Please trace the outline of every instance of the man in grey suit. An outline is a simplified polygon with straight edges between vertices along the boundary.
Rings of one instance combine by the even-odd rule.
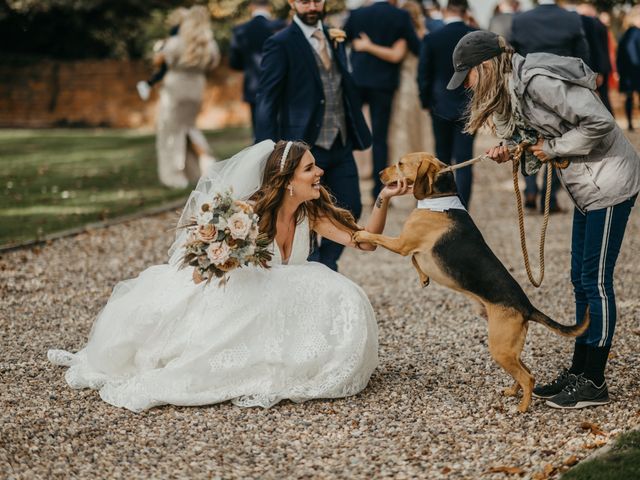
[[[590,57],[589,48],[580,16],[576,13],[568,11],[558,6],[554,0],[539,0],[539,5],[535,8],[526,12],[517,14],[513,17],[511,33],[509,40],[518,54],[525,56],[530,53],[539,52],[553,53],[557,55],[581,58],[585,63],[590,64]],[[529,209],[536,209],[539,190],[537,184],[535,175],[525,177],[525,206]],[[556,192],[559,185],[559,181],[554,171],[551,189],[550,213],[555,213],[564,211],[557,203]],[[546,191],[546,176],[541,191]],[[544,209],[544,202],[540,202],[540,210]]]

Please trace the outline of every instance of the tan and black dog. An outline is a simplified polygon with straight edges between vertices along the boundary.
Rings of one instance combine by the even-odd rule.
[[[508,396],[515,396],[521,387],[524,395],[517,409],[524,413],[530,405],[535,378],[520,359],[526,336],[529,321],[539,322],[560,335],[575,337],[587,330],[589,322],[588,313],[581,324],[573,326],[561,325],[534,307],[520,286],[490,249],[466,210],[456,209],[437,211],[416,208],[409,216],[399,237],[393,238],[360,230],[354,234],[353,241],[374,243],[404,256],[412,254],[412,262],[417,271],[423,286],[428,285],[430,278],[441,284],[466,295],[479,303],[482,315],[488,320],[488,345],[492,356],[515,380],[514,385],[503,392]],[[380,177],[385,185],[393,184],[403,177],[413,184],[413,194],[419,200],[456,195],[456,186],[452,171],[441,172],[448,166],[428,153],[413,153],[404,156],[397,164],[382,171]]]

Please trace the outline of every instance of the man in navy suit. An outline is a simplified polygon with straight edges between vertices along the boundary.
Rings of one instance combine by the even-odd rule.
[[[374,186],[373,195],[375,199],[383,187],[377,173],[387,166],[388,156],[388,146],[387,141],[393,96],[399,82],[399,64],[388,62],[366,52],[358,52],[354,50],[351,54],[351,62],[355,83],[359,88],[362,101],[369,105],[371,118],[373,138],[373,168]],[[374,0],[374,4],[353,11],[346,22],[345,29],[349,41],[364,33],[376,44],[385,47],[391,47],[396,41],[404,41],[409,49],[415,54],[419,54],[419,40],[416,34],[408,12],[397,8],[385,0]]]
[[[529,53],[540,52],[552,53],[557,55],[581,58],[585,63],[590,64],[590,53],[581,18],[577,13],[568,11],[558,6],[554,0],[539,0],[537,7],[529,11],[517,14],[513,18],[511,34],[509,39],[516,52],[524,56]],[[525,191],[525,208],[535,209],[539,192],[536,180],[536,174],[525,177],[526,186]],[[552,179],[550,208],[551,214],[564,211],[557,205],[556,192],[559,186],[559,180],[554,171]],[[543,191],[546,191],[546,176],[544,174]],[[541,201],[540,209],[544,209],[544,202]]]
[[[286,26],[284,20],[271,20],[270,4],[269,0],[252,0],[250,5],[252,19],[233,28],[230,49],[230,56],[229,60],[231,68],[244,71],[243,98],[250,105],[253,131],[255,135],[255,105],[258,86],[260,66],[264,42],[272,35]]]
[[[464,117],[469,99],[462,85],[454,90],[447,90],[447,85],[454,72],[452,58],[455,47],[462,37],[475,29],[465,24],[463,18],[468,8],[467,0],[450,0],[444,11],[444,20],[445,26],[423,38],[420,53],[418,69],[418,82],[420,98],[423,108],[430,111],[435,139],[436,156],[446,164],[460,163],[473,157],[473,145],[474,137],[464,132]],[[461,200],[465,206],[469,206],[472,182],[472,166],[456,170],[456,184]]]
[[[330,38],[328,31],[321,21],[324,11],[324,0],[289,0],[289,4],[296,14],[291,25],[268,39],[264,47],[256,109],[256,141],[267,139],[302,140],[309,144],[318,166],[324,170],[323,183],[334,195],[339,205],[351,211],[357,219],[362,210],[357,169],[352,150],[369,148],[371,141],[371,135],[361,111],[361,103],[355,86],[347,68],[347,61],[344,44]],[[310,257],[337,271],[337,261],[343,249],[339,244],[323,239],[320,245]]]

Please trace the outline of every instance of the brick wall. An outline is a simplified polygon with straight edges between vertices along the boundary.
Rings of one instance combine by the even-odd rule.
[[[68,62],[46,60],[28,66],[0,65],[0,127],[25,128],[38,128],[60,126],[96,126],[124,128],[152,127],[154,123],[156,102],[158,98],[158,87],[154,88],[151,98],[145,103],[138,97],[135,87],[137,81],[148,78],[151,70],[148,63],[141,61],[95,60]],[[209,75],[201,113],[198,118],[198,125],[202,128],[221,128],[249,123],[249,109],[242,101],[242,75],[222,64]]]

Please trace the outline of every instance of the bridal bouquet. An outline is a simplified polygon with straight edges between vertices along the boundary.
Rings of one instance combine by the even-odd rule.
[[[214,195],[210,202],[203,203],[199,211],[189,224],[183,226],[187,231],[187,241],[181,267],[191,266],[195,268],[194,281],[210,281],[215,277],[220,279],[220,285],[227,282],[227,273],[242,266],[253,265],[267,268],[267,263],[271,258],[271,253],[268,248],[270,242],[265,236],[260,234],[258,228],[258,217],[249,203],[233,199],[231,190]]]

